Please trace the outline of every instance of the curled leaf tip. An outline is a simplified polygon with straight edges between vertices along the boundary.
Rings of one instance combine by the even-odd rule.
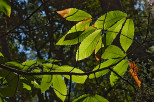
[[[64,18],[65,18],[66,15],[70,13],[71,8],[70,8],[63,10],[59,11],[55,11]]]

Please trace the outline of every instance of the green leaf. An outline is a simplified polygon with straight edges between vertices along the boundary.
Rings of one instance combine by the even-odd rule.
[[[96,46],[97,42],[101,36],[101,30],[97,30],[91,34],[82,41],[76,54],[76,60],[81,60],[90,56],[93,52]]]
[[[30,60],[28,61],[26,61],[21,64],[24,66],[31,66],[37,63],[35,62],[37,61]]]
[[[122,59],[110,59],[102,63],[101,64],[96,66],[93,70],[94,71],[98,70],[99,69],[107,68],[107,67],[117,63],[117,62],[121,60]],[[111,70],[108,69],[106,69],[101,71],[94,73],[96,74],[91,74],[90,73],[89,78],[92,79],[96,77],[97,78],[102,76],[106,74]]]
[[[103,97],[96,94],[96,95],[87,97],[81,102],[110,102],[108,100]]]
[[[92,102],[110,102],[108,100],[101,96],[97,95],[93,96],[95,99],[96,100]]]
[[[103,44],[102,41],[103,36],[102,35],[99,39],[95,48],[95,54],[103,47],[105,46]]]
[[[104,59],[110,59],[121,58],[127,55],[118,47],[114,45],[111,45],[107,47],[105,51],[102,55],[101,57]]]
[[[64,102],[65,99],[67,94],[67,90],[65,82],[62,77],[61,75],[53,75],[53,77],[52,81],[54,90],[57,96]]]
[[[127,69],[129,62],[128,60],[122,60],[121,62],[116,65],[113,69],[114,71],[122,77],[125,73]],[[111,86],[113,86],[119,78],[114,72],[111,72],[110,79]]]
[[[17,75],[12,72],[8,72],[10,71],[0,69],[0,76],[5,77],[5,80],[8,82],[7,85],[2,85],[4,86],[0,88],[0,96],[3,97],[13,97],[15,94],[17,86],[18,80],[19,80]]]
[[[104,28],[105,30],[112,26],[114,23],[128,16],[127,15],[127,14],[120,11],[112,11],[108,12],[108,13],[103,15],[99,18],[98,19],[95,23],[94,26],[98,29],[103,29]],[[104,23],[104,26],[103,25]]]
[[[21,69],[25,68],[24,67],[24,66],[17,62],[13,61],[9,62],[4,63],[8,66],[15,67]]]
[[[70,66],[63,65],[65,66],[62,66],[58,68],[57,67],[55,71],[63,72],[67,72],[80,73],[85,73],[81,70]],[[87,76],[86,75],[80,76],[76,75],[72,75],[72,81],[78,83],[84,83],[87,78]],[[70,76],[68,75],[62,75],[68,79],[70,79]]]
[[[28,89],[26,90],[31,90],[31,86],[30,86],[25,83],[23,83],[23,88]]]
[[[70,9],[66,9],[61,11],[57,11],[58,15],[59,14],[67,20],[72,21],[79,21],[91,18],[93,17],[88,13],[84,11],[76,9],[77,8],[68,8]]]
[[[0,98],[0,102],[4,102],[1,97]]]
[[[0,56],[3,57],[4,57],[2,53],[0,51]]]
[[[89,26],[89,25],[91,21],[92,20],[87,20],[89,21],[81,22],[80,22],[75,25],[69,30],[67,34],[62,37],[56,44],[57,45],[72,45],[76,44],[80,42],[85,38],[91,33],[96,29],[92,27],[89,27],[87,26]],[[88,29],[85,30],[85,28],[87,28],[88,27],[88,28]]]
[[[123,23],[125,22],[126,18],[124,18],[122,19],[115,24],[110,28],[107,30],[106,35],[106,40],[105,38],[106,43],[104,44],[108,45],[111,45],[113,41],[116,37],[118,33],[119,33],[121,28],[122,28]]]
[[[11,11],[10,1],[8,0],[0,0],[0,11],[4,12],[8,17],[10,17]]]
[[[61,66],[59,66],[54,64],[46,63],[47,64],[42,64],[43,66],[43,71],[45,72],[50,71],[54,70],[53,71],[58,68]]]
[[[54,63],[55,62],[59,62],[63,60],[50,59],[47,59],[46,62],[50,62]]]
[[[37,62],[32,60],[28,60],[30,61],[26,61],[21,64],[25,67],[21,70],[27,70],[37,64]]]
[[[43,75],[43,79],[42,77],[40,88],[42,93],[48,89],[51,85],[52,83],[52,79],[51,75]]]
[[[38,64],[41,64],[47,60],[43,59],[37,58],[36,61]]]
[[[126,52],[132,43],[133,42],[134,34],[134,24],[132,19],[127,19],[127,20],[122,30],[120,37],[120,41],[121,45],[125,52]]]
[[[35,81],[31,81],[31,84],[33,84],[35,88],[40,88],[40,85]]]
[[[87,97],[82,101],[85,102],[94,102],[92,98],[91,97]]]
[[[75,102],[82,102],[85,98],[89,96],[89,94],[85,94],[79,97],[72,101]]]

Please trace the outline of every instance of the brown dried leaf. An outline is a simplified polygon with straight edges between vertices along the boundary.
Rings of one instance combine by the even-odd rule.
[[[141,87],[141,81],[139,79],[137,73],[138,75],[138,70],[136,64],[132,62],[130,62],[129,65],[131,68],[129,71],[133,77],[137,84],[140,89]]]
[[[62,16],[64,19],[65,17],[65,15],[69,14],[71,10],[71,8],[69,8],[67,9],[59,11],[55,11]]]

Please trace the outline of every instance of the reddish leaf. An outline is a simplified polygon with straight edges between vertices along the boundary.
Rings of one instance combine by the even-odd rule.
[[[136,73],[138,74],[138,70],[136,64],[132,62],[130,62],[129,65],[135,72]]]
[[[137,73],[138,75],[138,70],[136,64],[132,62],[130,62],[129,65],[131,68],[129,71],[135,80],[139,88],[141,88],[141,81],[139,79]]]
[[[64,10],[58,11],[56,12],[59,14],[64,18],[66,17],[64,16],[70,13],[71,8],[69,8]]]

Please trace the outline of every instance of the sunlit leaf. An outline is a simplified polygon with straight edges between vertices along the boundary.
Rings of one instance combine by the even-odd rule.
[[[51,85],[52,83],[52,79],[51,75],[43,75],[41,82],[40,88],[42,93],[48,89]]]
[[[99,61],[101,57],[101,54],[104,52],[101,50],[104,50],[100,48],[104,47],[103,43],[102,42],[102,37],[99,38],[101,39],[99,39],[95,48],[95,57],[97,61]],[[98,53],[99,52],[101,53]]]
[[[72,101],[75,102],[82,102],[85,98],[89,96],[89,94],[85,94],[79,97]]]
[[[127,20],[124,26],[123,27],[120,37],[120,41],[121,45],[125,52],[126,52],[128,48],[129,48],[133,41],[134,33],[134,24],[132,19],[127,19]]]
[[[132,62],[130,62],[129,65],[131,68],[130,70],[129,68],[129,71],[133,77],[137,84],[140,89],[141,87],[141,82],[138,77],[138,70],[136,64]]]
[[[127,55],[118,47],[114,45],[111,45],[106,48],[104,53],[102,54],[102,58],[105,59],[110,59],[121,58]]]
[[[4,57],[2,53],[0,51],[0,56],[3,57]]]
[[[95,100],[95,101],[92,102],[110,102],[108,100],[103,97],[99,95],[94,95],[96,96],[93,96]]]
[[[43,71],[46,71],[44,72],[49,71],[50,71],[54,70],[60,66],[54,64],[46,63],[47,64],[42,64],[43,66]]]
[[[108,100],[103,97],[96,94],[96,95],[87,97],[81,102],[110,102]],[[75,102],[76,102],[76,101],[75,100]],[[77,102],[78,102],[78,101],[77,100]]]
[[[54,90],[57,96],[64,102],[65,99],[67,94],[67,90],[65,82],[62,77],[61,75],[53,75],[53,77],[52,81]]]
[[[37,62],[32,60],[28,60],[30,61],[26,61],[21,64],[24,66],[22,70],[27,70],[32,67],[36,64],[37,64]]]
[[[31,90],[31,87],[25,83],[23,83],[23,88],[28,89],[26,90]]]
[[[127,15],[127,14],[120,11],[112,11],[108,12],[108,13],[103,15],[99,18],[98,19],[95,23],[94,26],[95,27],[98,29],[103,29],[104,27],[104,30],[108,29],[110,27],[115,23],[120,20],[128,16]]]
[[[86,12],[81,10],[79,10],[75,8],[68,8],[70,9],[66,9],[61,11],[57,11],[57,13],[61,15],[61,16],[67,20],[72,21],[79,21],[87,19],[92,18],[92,16]]]
[[[57,67],[55,71],[63,72],[67,72],[80,73],[85,73],[81,70],[70,66],[63,65],[65,66],[62,66],[58,68]],[[87,76],[86,75],[80,76],[76,75],[72,75],[72,81],[78,83],[84,83],[87,78]],[[62,75],[68,79],[70,79],[70,76],[68,75]]]
[[[11,8],[10,1],[8,0],[0,0],[0,11],[4,12],[9,18],[11,13]]]
[[[80,22],[75,25],[69,30],[67,34],[62,37],[56,44],[57,45],[72,45],[76,44],[80,42],[85,38],[91,33],[94,32],[95,28],[91,27],[90,27],[87,26],[89,26],[89,25],[91,21],[92,20],[87,20],[89,21],[81,22]],[[89,29],[85,29],[87,30],[84,29],[88,27],[88,28]]]
[[[121,60],[122,59],[110,59],[106,61],[105,61],[99,65],[97,65],[93,70],[93,71],[97,71],[96,70],[105,68],[114,64]],[[111,70],[108,69],[106,69],[101,71],[94,73],[96,74],[91,74],[90,73],[89,78],[92,79],[96,77],[97,78],[102,76],[106,74]]]
[[[76,54],[76,58],[77,62],[79,60],[81,60],[90,56],[93,52],[96,46],[97,42],[101,36],[101,30],[97,30],[91,34],[82,41]]]
[[[113,41],[116,37],[120,31],[121,28],[126,19],[127,18],[124,18],[122,19],[115,24],[106,31],[106,35],[105,42],[106,40],[105,44],[107,45],[111,45]]]
[[[122,60],[121,62],[116,65],[113,69],[116,73],[122,77],[125,73],[127,69],[129,63],[128,60]],[[119,78],[114,72],[111,72],[110,79],[111,86],[112,86],[116,83]]]
[[[59,62],[63,60],[50,59],[47,59],[46,62],[50,62],[54,63],[55,62]]]
[[[91,100],[92,97],[87,97],[82,101],[85,102],[94,102],[92,98]]]
[[[35,81],[31,81],[31,84],[33,84],[35,88],[40,88],[40,85]]]
[[[4,63],[8,66],[15,67],[21,69],[25,68],[24,67],[24,66],[17,62],[13,61],[9,62]]]

